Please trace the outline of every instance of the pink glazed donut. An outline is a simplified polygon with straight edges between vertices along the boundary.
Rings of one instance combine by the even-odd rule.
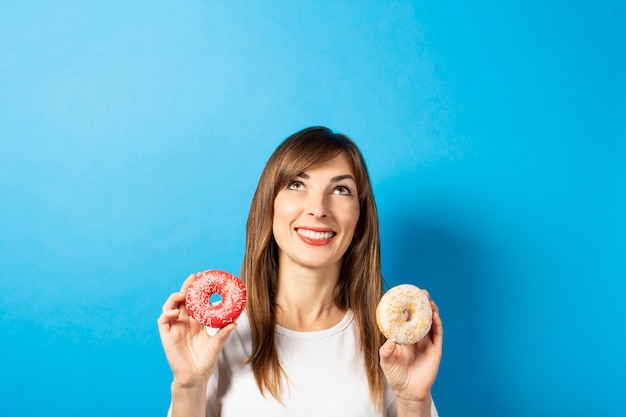
[[[417,343],[420,340],[429,332],[432,324],[432,310],[429,298],[424,291],[413,285],[409,284],[402,284],[388,290],[383,296],[378,304],[376,312],[377,322],[380,330],[386,338],[391,340],[401,345],[405,345]]]
[[[192,318],[208,327],[221,328],[235,321],[245,308],[246,300],[246,289],[244,284],[240,279],[229,273],[217,270],[208,270],[200,273],[187,290],[185,300],[186,307]],[[222,300],[215,302],[211,302],[211,297],[218,293]]]

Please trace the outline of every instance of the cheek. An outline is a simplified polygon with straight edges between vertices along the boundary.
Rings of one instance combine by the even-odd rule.
[[[345,211],[345,215],[342,220],[345,227],[351,229],[353,233],[357,226],[360,215],[360,210],[358,206],[356,207],[352,207]]]
[[[272,228],[275,235],[280,228],[280,223],[281,223],[280,219],[283,217],[280,208],[275,205],[274,206],[274,212],[272,220]]]
[[[290,206],[288,199],[283,197],[279,194],[276,198],[274,202],[273,208],[274,212],[274,221],[279,220],[287,215],[291,211]]]
[[[293,219],[296,212],[296,208],[294,204],[290,201],[279,194],[275,199],[273,208],[274,212],[273,217],[273,227],[274,233],[282,229],[286,226],[288,227]]]

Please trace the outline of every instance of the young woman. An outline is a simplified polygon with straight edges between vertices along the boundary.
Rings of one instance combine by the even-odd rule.
[[[247,225],[246,247],[241,274],[248,291],[247,308],[238,321],[215,332],[207,329],[190,317],[184,305],[185,292],[196,276],[192,275],[166,300],[158,324],[164,350],[173,373],[171,416],[180,416],[437,416],[430,392],[438,371],[442,350],[443,330],[437,307],[433,302],[433,324],[430,333],[416,345],[401,346],[385,340],[377,328],[375,310],[383,291],[380,263],[378,218],[373,193],[364,159],[355,144],[347,137],[323,127],[311,127],[290,136],[275,151],[266,164],[252,202]]]

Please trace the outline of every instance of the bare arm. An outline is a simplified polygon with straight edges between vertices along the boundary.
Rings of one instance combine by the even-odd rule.
[[[162,312],[157,321],[160,337],[168,362],[173,373],[173,381],[171,386],[172,396],[172,417],[206,417],[206,390],[209,379],[215,368],[219,355],[226,340],[237,325],[233,323],[221,329],[213,336],[209,336],[204,326],[191,318],[184,304],[185,294],[187,289],[195,279],[196,275],[190,275],[183,284],[179,292],[171,294],[163,305]]]

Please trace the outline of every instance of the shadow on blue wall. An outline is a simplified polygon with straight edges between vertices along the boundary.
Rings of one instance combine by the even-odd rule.
[[[474,415],[471,410],[489,410],[497,415],[505,415],[505,405],[499,404],[489,393],[500,384],[487,375],[486,359],[482,345],[487,342],[486,327],[483,322],[484,313],[476,301],[482,299],[480,284],[485,280],[484,271],[490,261],[490,257],[480,239],[466,231],[480,229],[480,218],[471,219],[459,209],[444,205],[426,213],[419,205],[411,204],[396,212],[388,214],[381,220],[383,240],[383,270],[387,286],[393,286],[402,283],[411,283],[428,290],[439,307],[444,324],[444,354],[438,378],[439,384],[435,383],[433,394],[441,415]],[[452,226],[464,218],[465,228]],[[459,398],[471,399],[471,403],[459,402]],[[447,387],[439,391],[438,385]],[[489,380],[490,386],[484,384]]]

